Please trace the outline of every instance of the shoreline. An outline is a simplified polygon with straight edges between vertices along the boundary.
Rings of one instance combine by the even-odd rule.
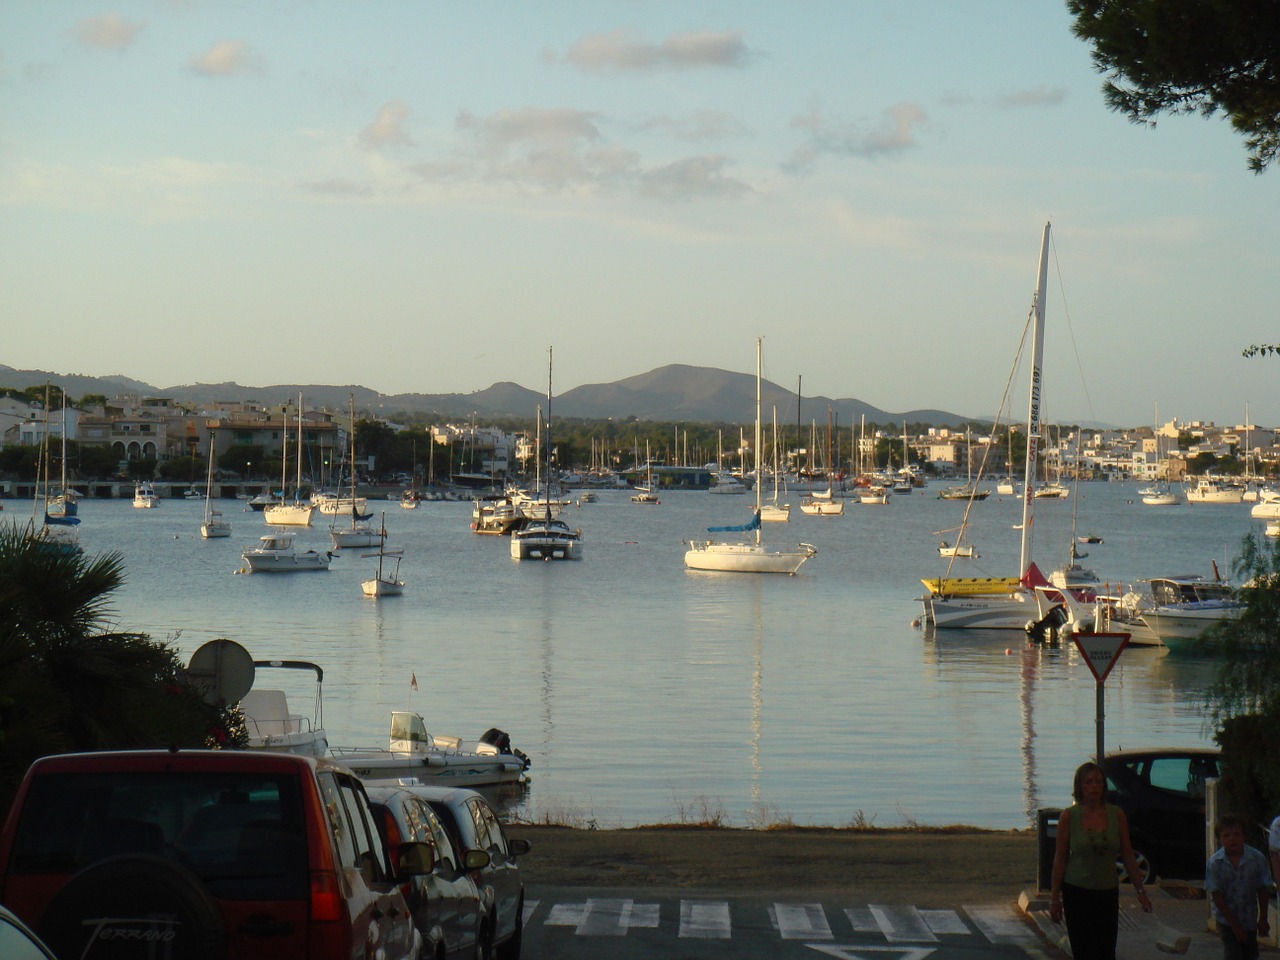
[[[1029,829],[998,831],[966,826],[890,828],[779,827],[766,829],[665,825],[602,830],[516,823],[505,825],[508,836],[529,839],[533,848],[520,862],[526,884],[570,888],[621,887],[761,894],[800,889],[807,891],[869,889],[882,898],[930,907],[1003,899],[1014,902],[1022,891],[1037,885],[1037,846],[1035,832]]]

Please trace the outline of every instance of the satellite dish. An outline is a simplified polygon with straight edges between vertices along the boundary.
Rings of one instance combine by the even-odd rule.
[[[217,639],[206,643],[193,653],[187,671],[191,684],[200,691],[205,701],[215,705],[219,703],[232,704],[239,702],[252,688],[255,676],[255,665],[252,657],[244,647],[233,641],[225,639]]]

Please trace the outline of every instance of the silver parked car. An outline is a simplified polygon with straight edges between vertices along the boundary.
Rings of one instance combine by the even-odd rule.
[[[529,852],[531,844],[525,839],[508,839],[496,813],[482,795],[473,790],[447,787],[406,786],[402,788],[425,800],[437,815],[461,856],[468,858],[477,851],[486,854],[484,865],[472,869],[471,876],[478,889],[485,918],[482,933],[482,955],[492,955],[498,960],[519,960],[522,943],[524,888],[516,858]]]
[[[406,878],[402,888],[417,927],[424,939],[423,960],[451,960],[455,958],[476,956],[484,943],[483,936],[487,919],[472,872],[488,865],[488,855],[478,850],[467,851],[457,847],[426,800],[403,787],[368,785],[367,792],[385,842],[394,850],[403,842],[413,841],[428,845],[432,854],[429,872]]]

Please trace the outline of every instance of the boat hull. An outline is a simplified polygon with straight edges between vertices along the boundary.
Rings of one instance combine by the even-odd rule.
[[[1024,630],[1028,622],[1038,619],[1038,606],[1030,590],[1021,589],[1004,595],[932,596],[924,598],[926,618],[936,629],[1001,629]]]
[[[269,525],[284,526],[310,526],[315,507],[309,504],[276,504],[267,506],[263,510],[264,519]]]
[[[816,555],[816,550],[806,544],[796,548],[781,549],[763,544],[707,541],[690,544],[685,556],[685,566],[690,569],[719,572],[795,574],[806,561]]]
[[[405,584],[401,580],[375,579],[362,581],[362,590],[365,596],[370,597],[398,596],[402,595]]]
[[[270,555],[244,554],[243,558],[251,573],[285,573],[302,572],[329,569],[331,558],[326,554],[319,554],[312,550],[301,554],[285,555],[280,556]]]
[[[525,765],[519,758],[509,755],[486,755],[433,753],[415,755],[406,753],[349,752],[336,748],[333,752],[337,760],[366,782],[414,780],[426,785],[462,787],[472,787],[519,783],[524,775]]]

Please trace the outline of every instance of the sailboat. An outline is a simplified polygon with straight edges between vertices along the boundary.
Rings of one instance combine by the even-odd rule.
[[[287,417],[283,418],[284,428],[281,447],[282,457],[282,500],[265,506],[263,512],[265,522],[270,525],[299,526],[310,526],[316,506],[312,503],[302,501],[300,493],[302,480],[302,444],[303,438],[302,395],[300,392],[298,401],[297,472],[293,503],[283,500],[283,490],[287,482]]]
[[[760,509],[762,522],[790,522],[790,503],[785,501],[785,483],[780,462],[776,405],[773,409],[773,460],[772,469],[773,489],[770,502],[761,504]]]
[[[33,531],[38,518],[43,514],[43,520],[36,535],[44,548],[52,552],[68,555],[80,554],[82,550],[79,544],[77,527],[81,521],[76,515],[54,515],[51,511],[51,494],[49,482],[49,463],[50,459],[48,419],[49,399],[49,386],[46,382],[44,410],[45,423],[39,457],[35,502],[36,513],[33,517],[32,526]],[[65,444],[65,392],[64,405],[63,438]],[[43,501],[39,492],[43,486]]]
[[[551,437],[552,351],[548,349],[547,430],[545,449],[545,468],[542,479],[544,495],[542,517],[529,519],[524,528],[511,532],[510,555],[513,560],[581,560],[583,555],[583,542],[580,530],[573,530],[563,521],[553,515],[551,496]]]
[[[646,480],[644,485],[635,487],[636,492],[631,497],[631,502],[646,505],[659,505],[660,501],[653,488],[652,467],[652,462],[650,454],[650,444],[646,439]]]
[[[382,516],[382,527],[378,553],[374,554],[364,554],[363,557],[367,558],[377,556],[378,562],[375,578],[362,581],[362,591],[364,595],[373,598],[385,596],[397,596],[402,594],[405,583],[399,579],[399,567],[403,554],[401,550],[389,551],[385,550],[385,512]],[[384,573],[384,562],[388,557],[395,560],[394,571]]]
[[[402,495],[400,504],[403,509],[416,509],[421,498],[420,494],[416,486],[417,482],[416,453],[416,437],[414,437],[412,443],[411,466],[411,478],[410,485]]]
[[[1047,581],[1032,559],[1033,541],[1033,505],[1040,430],[1045,303],[1051,223],[1044,227],[1032,312],[1032,353],[1027,424],[1027,448],[1024,470],[1023,512],[1021,529],[1020,575],[1013,577],[959,578],[945,577],[921,580],[928,592],[922,597],[925,623],[937,629],[1023,629],[1038,612],[1034,588],[1047,585]]]
[[[754,533],[753,539],[735,541],[715,540],[688,541],[684,562],[687,568],[708,571],[748,573],[776,573],[795,574],[804,562],[816,555],[816,548],[803,542],[792,548],[763,543],[760,535],[762,502],[761,465],[761,418],[762,340],[756,337],[756,404],[754,449],[756,482],[753,486],[755,497],[755,509],[751,522],[742,525],[707,528],[711,533]]]
[[[844,512],[844,500],[835,494],[833,479],[835,473],[831,447],[831,410],[829,406],[828,415],[827,444],[825,471],[828,483],[826,490],[821,492],[815,491],[801,502],[801,511],[807,515],[830,516],[841,516]]]
[[[205,495],[205,511],[203,523],[200,528],[201,536],[206,539],[221,538],[229,537],[231,533],[231,524],[223,519],[222,512],[213,508],[212,503],[212,486],[213,482],[215,445],[212,431],[209,438],[209,457]]]
[[[351,394],[349,402],[349,412],[348,468],[350,483],[350,496],[339,501],[343,506],[343,513],[350,516],[350,525],[347,529],[338,527],[336,515],[330,527],[330,540],[335,549],[354,547],[365,547],[379,545],[386,541],[385,518],[380,531],[373,528],[360,511],[360,502],[364,498],[357,498],[356,493],[354,458],[354,398]]]
[[[50,518],[57,519],[73,518],[77,516],[79,495],[69,487],[67,476],[67,398],[64,390],[62,397],[61,469],[61,481],[58,493],[48,498],[46,513]]]

